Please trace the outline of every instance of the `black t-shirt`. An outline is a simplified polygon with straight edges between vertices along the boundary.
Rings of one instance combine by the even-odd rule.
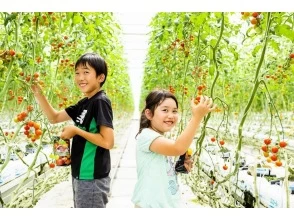
[[[110,154],[109,150],[96,145],[88,141],[84,138],[78,135],[75,135],[72,140],[71,155],[71,168],[73,177],[79,179],[96,179],[103,178],[109,175],[111,167]],[[113,114],[110,100],[108,98],[103,90],[101,90],[89,99],[85,98],[81,100],[75,105],[70,106],[67,108],[65,110],[72,119],[76,126],[88,132],[95,133],[100,133],[99,126],[101,125],[113,128]]]

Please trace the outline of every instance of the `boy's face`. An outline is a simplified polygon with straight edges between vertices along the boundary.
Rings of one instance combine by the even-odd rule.
[[[96,77],[96,73],[95,69],[88,65],[88,63],[86,63],[86,65],[78,65],[75,71],[75,82],[81,91],[89,98],[96,94],[100,89],[100,83],[104,81],[105,76],[104,74],[100,74],[100,75]]]

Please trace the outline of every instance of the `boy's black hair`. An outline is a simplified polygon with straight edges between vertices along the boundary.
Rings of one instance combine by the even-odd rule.
[[[178,107],[178,102],[175,96],[170,92],[166,90],[160,90],[158,89],[151,91],[148,95],[145,100],[145,106],[141,113],[140,124],[140,126],[138,134],[136,136],[142,132],[143,128],[147,128],[150,127],[150,121],[145,115],[145,110],[148,109],[150,110],[153,115],[155,110],[164,100],[168,98],[172,98],[176,103],[177,109]]]
[[[105,78],[103,82],[101,82],[100,86],[102,87],[105,81],[106,81],[108,70],[107,64],[104,59],[95,53],[93,53],[89,52],[91,53],[86,53],[81,56],[76,62],[75,66],[75,70],[79,65],[87,66],[85,65],[87,64],[96,70],[96,77],[97,77],[102,74],[106,75],[105,76]]]

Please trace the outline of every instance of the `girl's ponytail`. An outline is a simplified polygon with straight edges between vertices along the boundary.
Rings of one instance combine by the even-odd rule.
[[[150,125],[150,120],[148,120],[145,114],[145,109],[146,109],[145,107],[141,113],[140,122],[140,124],[139,131],[136,136],[137,138],[137,135],[141,133],[141,132],[144,128],[148,128]]]

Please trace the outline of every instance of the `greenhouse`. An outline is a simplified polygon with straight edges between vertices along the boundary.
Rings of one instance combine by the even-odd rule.
[[[150,110],[146,98],[151,91],[163,90],[176,99],[178,121],[175,125],[173,119],[165,119],[166,132],[159,132],[161,141],[168,140],[175,145],[186,142],[184,135],[191,126],[192,119],[196,117],[191,109],[200,109],[204,102],[209,107],[184,152],[159,150],[150,144],[149,152],[159,154],[175,165],[184,154],[185,162],[188,154],[192,164],[189,170],[185,165],[184,172],[176,170],[166,172],[176,173],[177,180],[176,187],[180,196],[180,208],[294,208],[294,23],[294,12],[104,12],[0,12],[0,156],[0,208],[73,208],[72,171],[72,146],[77,144],[70,138],[62,138],[65,129],[74,126],[86,132],[76,121],[70,120],[72,108],[88,95],[87,85],[75,84],[82,76],[77,60],[85,53],[97,53],[107,62],[108,74],[102,89],[110,100],[113,117],[114,145],[108,149],[90,141],[91,137],[75,134],[98,148],[104,148],[110,155],[111,165],[109,175],[110,179],[107,208],[134,208],[133,196],[139,174],[137,145],[144,114],[150,121],[149,127],[156,131],[150,124],[156,119],[155,115],[148,117],[146,109]],[[36,84],[55,113],[54,123],[46,115],[50,110],[36,94]],[[164,177],[150,173],[151,182]],[[87,120],[86,111],[77,117],[80,121]],[[165,100],[172,98],[164,98],[155,108],[153,115]],[[168,207],[159,203],[153,206],[146,203],[148,207]],[[65,118],[59,119],[56,112],[61,112]],[[103,133],[105,125],[100,126],[99,132]],[[162,194],[152,197],[155,201]],[[145,203],[140,201],[139,205],[144,207]]]

